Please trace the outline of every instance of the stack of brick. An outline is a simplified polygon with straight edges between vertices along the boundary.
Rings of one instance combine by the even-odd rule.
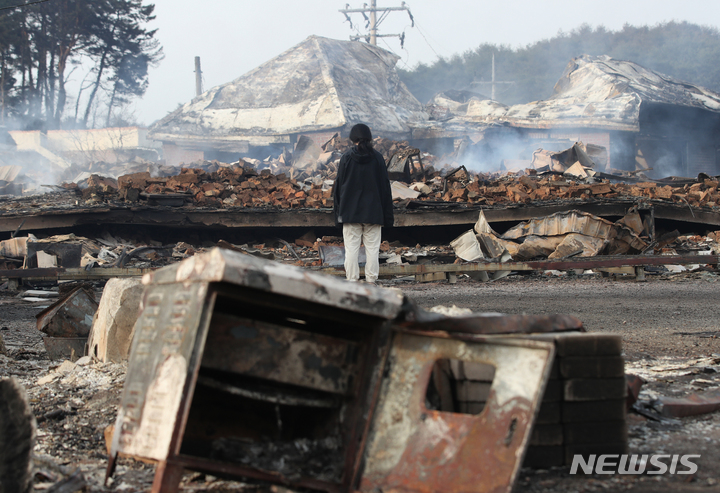
[[[555,342],[556,353],[551,373],[534,427],[524,465],[531,467],[546,467],[572,464],[574,454],[622,454],[627,452],[626,401],[626,387],[621,337],[615,334],[564,333],[538,337],[546,340],[551,339]]]
[[[570,465],[575,454],[621,454],[627,452],[626,403],[626,387],[621,337],[617,335],[571,332],[566,333],[530,336],[535,339],[554,342],[556,351],[548,381],[533,429],[524,465],[528,467],[545,467]],[[452,360],[442,360],[437,363],[432,382],[439,395],[439,402],[433,403],[430,390],[428,396],[430,405],[439,410],[477,415],[481,413],[486,404],[495,373],[493,365]]]
[[[488,364],[463,362],[458,360],[450,360],[455,389],[455,395],[457,400],[458,412],[477,415],[482,411],[487,401],[494,376],[495,370],[494,366]]]
[[[678,186],[664,185],[652,182],[645,182],[629,184],[604,182],[591,184],[568,179],[559,175],[553,175],[549,177],[532,177],[524,175],[519,177],[511,176],[485,182],[477,177],[471,182],[450,181],[445,192],[436,185],[433,191],[417,200],[442,200],[448,202],[464,202],[490,205],[568,199],[590,199],[595,198],[608,199],[620,197],[658,199],[696,206],[707,206],[720,205],[719,182],[708,178],[702,182]]]

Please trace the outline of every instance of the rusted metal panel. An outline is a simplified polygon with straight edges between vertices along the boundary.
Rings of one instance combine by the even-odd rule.
[[[654,406],[659,409],[662,415],[668,417],[681,417],[699,415],[714,412],[720,410],[720,390],[716,389],[701,393],[692,394],[686,397],[680,398],[660,396]]]
[[[152,286],[146,290],[143,300],[143,309],[134,329],[134,335],[123,393],[116,423],[111,452],[111,457],[119,452],[163,461],[170,453],[176,429],[182,422],[181,404],[188,395],[186,386],[189,377],[196,373],[196,342],[203,341],[207,325],[201,322],[212,305],[212,298],[207,301],[208,283],[197,282]]]
[[[87,337],[43,337],[43,341],[48,357],[52,360],[59,360],[72,359],[74,352],[75,359],[80,357],[84,354]]]
[[[400,291],[391,291],[363,283],[350,283],[327,276],[320,275],[304,269],[258,258],[233,251],[216,248],[207,253],[197,255],[178,264],[172,265],[146,275],[142,281],[146,284],[164,284],[180,282],[227,282],[235,285],[291,297],[311,302],[387,319],[393,319],[401,311],[403,296]]]
[[[520,467],[545,382],[548,377],[553,354],[552,344],[533,341],[486,340],[484,344],[398,333],[395,338],[389,360],[389,373],[384,381],[376,414],[365,455],[365,465],[359,487],[359,491],[409,491],[421,493],[509,492]],[[425,405],[426,390],[433,366],[437,359],[449,359],[490,364],[496,368],[495,376],[485,409],[478,415],[471,415],[428,410]]]
[[[99,305],[82,287],[78,287],[35,316],[37,317],[37,329],[52,337],[87,337],[92,326],[93,317]]]
[[[357,345],[346,340],[250,319],[215,313],[212,319],[203,355],[202,366],[213,369],[235,372],[241,374],[324,391],[343,394],[348,392],[352,384],[352,378],[356,371]]]

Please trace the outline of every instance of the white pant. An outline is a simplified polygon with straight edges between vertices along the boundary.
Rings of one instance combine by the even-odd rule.
[[[359,269],[358,258],[361,241],[364,245],[366,254],[365,277],[366,281],[373,282],[377,280],[379,273],[379,261],[378,257],[381,240],[381,225],[364,223],[353,223],[349,224],[343,223],[343,235],[345,250],[345,261],[346,279],[356,282],[359,278]]]

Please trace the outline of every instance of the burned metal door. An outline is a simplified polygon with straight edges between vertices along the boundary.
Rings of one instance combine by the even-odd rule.
[[[393,492],[409,491],[422,493],[509,492],[520,467],[528,443],[534,417],[548,377],[554,351],[552,344],[534,341],[485,337],[472,342],[404,333],[398,333],[394,339],[366,450],[359,490]],[[493,365],[495,372],[484,409],[477,415],[428,409],[426,400],[428,384],[435,362],[446,359]]]
[[[197,370],[198,347],[204,340],[215,296],[208,296],[208,283],[195,282],[151,286],[144,295],[144,308],[135,326],[129,365],[113,438],[109,475],[114,467],[114,459],[119,452],[134,456],[162,460],[177,452],[178,438],[182,425],[182,418],[192,394],[193,376]]]

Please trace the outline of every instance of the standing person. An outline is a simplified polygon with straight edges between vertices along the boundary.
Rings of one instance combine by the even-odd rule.
[[[340,159],[337,175],[333,189],[333,200],[336,226],[342,224],[345,249],[345,261],[346,279],[356,282],[359,278],[359,270],[358,257],[361,240],[366,252],[365,281],[375,284],[379,274],[379,253],[382,226],[391,227],[393,223],[392,194],[384,157],[372,147],[372,133],[366,124],[356,124],[350,131],[350,140],[355,144]]]

